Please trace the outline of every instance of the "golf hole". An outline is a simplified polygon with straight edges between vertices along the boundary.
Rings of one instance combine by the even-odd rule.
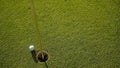
[[[48,52],[44,50],[43,50],[41,54],[41,51],[38,51],[37,56],[38,61],[41,62],[46,62],[48,59]],[[42,54],[43,52],[43,56],[42,58]]]

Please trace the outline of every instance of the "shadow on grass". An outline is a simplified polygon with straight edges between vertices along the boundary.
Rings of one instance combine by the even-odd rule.
[[[45,61],[45,67],[48,68],[48,65]]]

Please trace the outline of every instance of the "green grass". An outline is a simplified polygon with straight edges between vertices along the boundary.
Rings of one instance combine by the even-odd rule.
[[[48,50],[50,58],[49,59],[47,63],[49,68],[120,68],[120,15],[120,1],[118,0],[113,0],[115,1],[109,0],[34,0],[35,2],[36,9],[38,18],[39,27],[43,44],[44,49]],[[35,45],[35,49],[39,49],[39,43],[38,43],[32,22],[31,15],[29,0],[0,0],[0,68],[45,68],[45,64],[44,63],[40,63],[36,64],[32,59],[30,52],[28,48],[31,44]]]

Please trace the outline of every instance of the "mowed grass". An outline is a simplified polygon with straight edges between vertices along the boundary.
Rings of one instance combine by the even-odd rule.
[[[48,50],[50,59],[47,61],[48,65],[49,68],[120,68],[120,15],[120,1],[118,0],[113,0],[115,1],[109,0],[33,0],[35,1],[35,5],[38,18],[38,22],[42,40],[43,46],[44,49]],[[28,48],[30,44],[35,45],[35,49],[40,49],[38,41],[36,37],[36,35],[34,27],[32,22],[31,11],[30,7],[29,0],[0,0],[0,68],[46,68],[44,63],[40,63],[36,64],[32,59],[29,49]]]

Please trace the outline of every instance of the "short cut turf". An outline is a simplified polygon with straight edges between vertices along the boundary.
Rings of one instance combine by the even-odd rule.
[[[48,63],[48,67],[51,68],[120,68],[120,0],[34,0],[35,2],[36,10],[38,18],[38,22],[44,49],[48,50],[48,52],[50,56]],[[0,0],[0,68],[45,68],[45,67],[44,63],[40,63],[36,64],[32,59],[29,49],[28,50],[29,45],[34,45],[35,49],[39,49],[39,43],[38,43],[32,22],[31,11],[30,7],[29,0]]]

